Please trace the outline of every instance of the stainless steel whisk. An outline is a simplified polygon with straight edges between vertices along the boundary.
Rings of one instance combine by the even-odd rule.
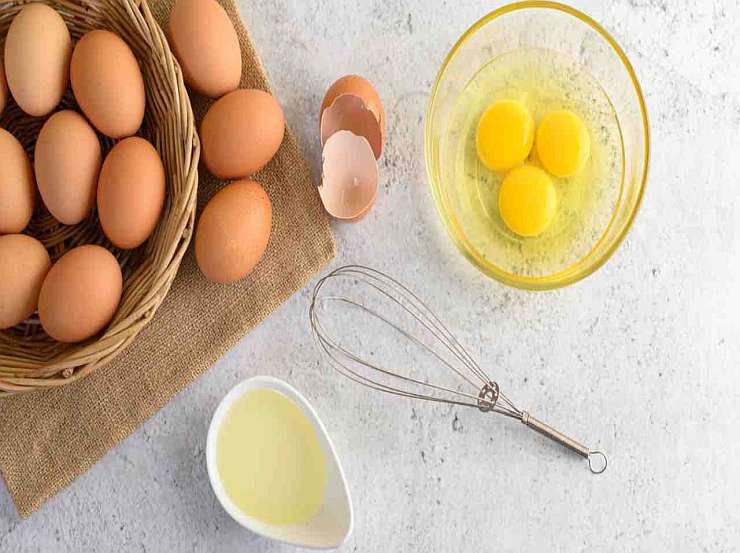
[[[517,420],[586,459],[591,473],[600,474],[607,468],[607,458],[602,452],[590,449],[516,407],[500,388],[497,382],[491,379],[434,313],[411,291],[395,279],[377,270],[359,265],[348,265],[337,269],[320,279],[314,289],[309,311],[310,324],[315,338],[332,366],[346,377],[372,389],[407,397],[477,408],[483,412],[494,412]],[[469,390],[429,382],[416,377],[412,374],[402,374],[398,368],[389,368],[365,359],[330,336],[320,316],[320,305],[328,306],[336,303],[358,310],[382,323],[428,353],[445,367],[453,371],[461,378],[460,384]],[[359,295],[360,287],[365,287],[364,292],[374,294],[389,307],[399,309],[406,323],[393,320],[356,296],[344,295],[332,295],[325,290],[327,282],[340,279],[349,279]],[[433,347],[421,336],[428,332],[427,339],[433,339],[437,347]],[[411,326],[417,326],[422,334],[414,331]]]

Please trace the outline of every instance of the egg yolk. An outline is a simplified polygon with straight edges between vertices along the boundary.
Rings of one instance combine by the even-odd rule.
[[[583,169],[590,155],[590,138],[585,125],[581,119],[571,111],[565,110],[549,112],[541,122],[537,131],[536,142],[536,151],[538,158],[546,170],[558,177],[571,177]]]
[[[499,212],[504,222],[509,229],[520,236],[529,237],[537,236],[546,230],[552,221],[556,212],[557,204],[557,196],[555,188],[549,176],[540,168],[529,165],[525,165],[510,171],[504,179],[499,191],[498,200]]]
[[[506,170],[522,163],[527,157],[531,151],[534,139],[534,123],[531,115],[527,109],[521,102],[512,100],[501,100],[490,105],[483,114],[478,124],[476,134],[476,146],[479,159],[488,168],[495,171]]]

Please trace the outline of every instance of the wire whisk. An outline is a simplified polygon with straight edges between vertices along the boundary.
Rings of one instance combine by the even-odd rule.
[[[570,438],[517,407],[488,375],[429,307],[415,294],[401,283],[384,273],[362,265],[347,265],[334,270],[319,280],[314,289],[309,311],[310,324],[315,339],[331,366],[349,379],[372,389],[404,397],[476,408],[483,412],[494,412],[519,421],[586,459],[591,473],[600,474],[607,468],[607,458],[602,452],[591,449]],[[321,313],[336,315],[339,307],[357,311],[362,316],[368,317],[367,324],[377,323],[408,342],[409,346],[417,348],[429,359],[456,377],[456,385],[430,381],[428,372],[420,372],[418,357],[412,366],[404,367],[398,359],[400,352],[393,352],[393,361],[386,363],[374,360],[375,354],[365,355],[330,334]],[[349,284],[352,292],[332,293],[330,283],[341,281]],[[358,330],[355,319],[347,325]],[[399,316],[391,317],[391,311]]]

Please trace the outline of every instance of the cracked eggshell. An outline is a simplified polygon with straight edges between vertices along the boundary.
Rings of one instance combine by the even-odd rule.
[[[325,208],[332,217],[350,222],[355,222],[363,218],[369,211],[376,199],[378,190],[378,168],[375,156],[369,142],[363,137],[341,129],[328,138],[324,146],[322,158],[322,184],[318,189]]]
[[[364,137],[371,145],[375,158],[379,159],[382,151],[383,141],[379,123],[372,111],[367,108],[365,101],[361,98],[352,94],[343,94],[336,97],[334,101],[323,113],[321,117],[321,142],[323,146],[330,137],[340,130],[347,130],[358,136]]]
[[[378,123],[381,137],[381,150],[385,140],[385,115],[383,105],[377,92],[373,86],[365,79],[357,75],[347,75],[335,81],[327,91],[323,100],[320,113],[322,120],[324,113],[336,100],[341,95],[349,94],[358,97],[363,101],[366,108],[373,113]]]

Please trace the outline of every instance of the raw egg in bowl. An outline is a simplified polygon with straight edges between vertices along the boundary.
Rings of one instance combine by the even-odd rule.
[[[440,216],[456,246],[480,271],[510,286],[535,290],[554,289],[574,283],[595,271],[610,257],[627,234],[641,202],[647,175],[649,155],[649,129],[644,99],[635,72],[621,47],[597,22],[574,8],[554,2],[531,1],[509,4],[483,17],[464,33],[445,59],[432,90],[425,120],[425,155],[429,181]]]

